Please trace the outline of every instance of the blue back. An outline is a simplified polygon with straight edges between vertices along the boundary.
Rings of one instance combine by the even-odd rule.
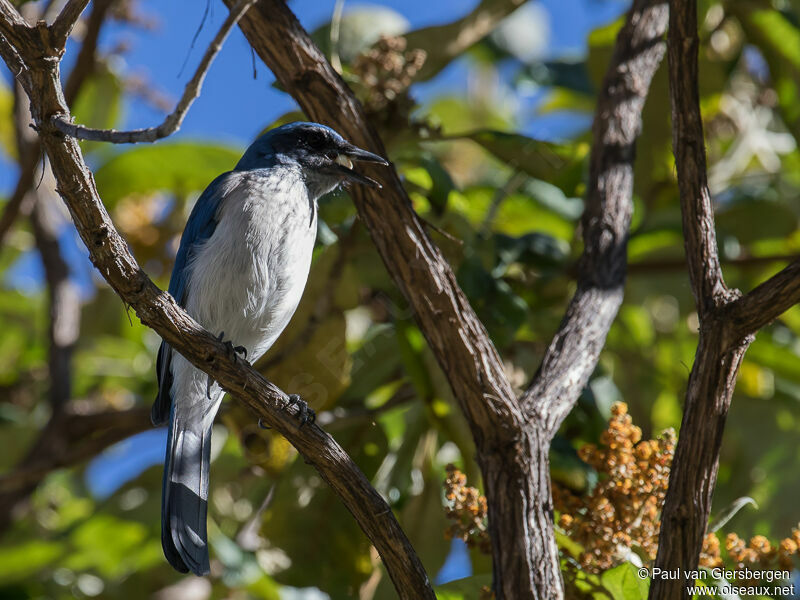
[[[214,179],[198,199],[190,215],[183,233],[173,269],[168,290],[180,306],[186,307],[186,293],[188,285],[188,273],[187,266],[194,250],[199,244],[210,238],[217,226],[218,209],[223,199],[222,191],[225,180],[232,176],[234,172],[226,172]],[[169,418],[171,400],[170,391],[172,386],[171,361],[172,352],[166,342],[162,342],[158,353],[157,362],[158,394],[151,412],[151,420],[156,425],[166,424]]]

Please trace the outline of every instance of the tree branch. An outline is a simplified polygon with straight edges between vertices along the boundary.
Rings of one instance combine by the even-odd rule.
[[[508,16],[523,4],[526,0],[482,0],[469,14],[451,23],[414,30],[404,35],[409,50],[418,49],[425,50],[426,60],[414,77],[414,81],[427,81],[435,76],[457,57],[491,33],[504,18]]]
[[[72,368],[71,361],[75,344],[78,339],[80,324],[80,300],[76,285],[71,281],[69,267],[62,255],[58,240],[56,227],[48,217],[48,208],[51,198],[43,194],[38,194],[31,216],[35,240],[43,263],[50,301],[49,343],[49,391],[51,407],[56,411],[63,407],[71,396]]]
[[[113,0],[95,0],[91,14],[88,20],[86,32],[76,62],[67,79],[64,91],[65,100],[68,106],[72,105],[85,81],[93,73],[97,58],[97,46],[100,31]],[[0,248],[2,246],[6,236],[13,226],[20,214],[27,214],[29,209],[26,205],[25,199],[35,180],[37,164],[41,155],[41,147],[38,138],[29,144],[27,150],[20,154],[20,174],[14,191],[4,207],[0,220]],[[18,110],[17,118],[21,118],[21,111],[28,115],[29,111],[26,100],[24,111]],[[0,10],[2,7],[2,0],[0,0]]]
[[[738,338],[742,338],[753,335],[760,329],[773,321],[790,308],[800,301],[800,260],[796,260],[781,271],[755,288],[746,295],[734,301],[726,308],[725,318],[729,320]]]
[[[689,378],[679,439],[673,461],[665,503],[662,513],[658,553],[654,567],[686,573],[697,568],[702,541],[707,526],[716,479],[722,436],[739,366],[752,337],[736,336],[730,321],[725,318],[727,308],[740,294],[725,285],[719,263],[715,234],[713,209],[707,184],[705,144],[699,103],[697,5],[696,0],[671,0],[668,42],[669,72],[673,130],[673,150],[675,155],[689,275],[700,322],[699,341],[694,364]],[[671,581],[661,578],[652,579],[649,594],[650,599],[669,600],[687,596],[686,580],[681,577]]]
[[[9,0],[0,0],[0,54],[15,78],[20,79],[27,77],[27,66],[20,54],[19,48],[30,41],[30,29],[23,18],[14,6],[10,4]]]
[[[112,129],[96,129],[74,124],[59,115],[52,116],[52,124],[63,133],[77,139],[118,143],[128,143],[151,142],[167,137],[177,131],[181,126],[191,105],[199,95],[205,78],[210,66],[233,28],[256,0],[239,0],[222,25],[219,31],[207,49],[192,79],[187,83],[183,94],[174,111],[166,117],[160,125],[148,128],[125,131],[119,131]]]
[[[148,408],[137,408],[124,411],[106,411],[90,414],[85,414],[63,411],[58,416],[51,419],[25,457],[10,473],[0,476],[0,507],[9,508],[1,513],[11,512],[11,507],[5,501],[8,497],[24,491],[26,496],[46,475],[55,470],[75,465],[92,457],[114,444],[151,427],[149,416],[150,412]],[[4,526],[0,518],[0,530]]]
[[[586,208],[582,219],[585,248],[579,264],[577,288],[558,331],[548,348],[539,369],[522,401],[551,437],[572,408],[595,368],[609,330],[622,301],[626,274],[628,233],[633,206],[632,202],[635,143],[641,129],[641,114],[652,78],[661,62],[665,51],[664,35],[668,19],[668,8],[665,0],[640,0],[635,3],[618,37],[616,47],[600,93],[593,123],[593,141]]]
[[[411,305],[423,333],[431,346],[473,427],[488,441],[514,438],[514,427],[509,422],[523,423],[498,354],[480,321],[456,282],[455,275],[439,249],[429,238],[422,223],[413,210],[409,199],[396,172],[384,169],[369,174],[382,181],[382,190],[352,188],[351,194],[360,216],[367,227],[389,272]],[[285,3],[279,0],[263,0],[242,19],[240,26],[248,40],[278,79],[310,118],[333,126],[355,144],[383,155],[385,151],[379,137],[367,121],[362,108],[350,90],[321,54]],[[230,7],[234,0],[225,0]]]
[[[63,51],[70,33],[88,4],[90,0],[68,0],[55,20],[50,27],[51,37],[51,44],[54,49]]]

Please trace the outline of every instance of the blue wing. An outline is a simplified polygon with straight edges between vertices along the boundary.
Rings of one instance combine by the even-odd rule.
[[[237,175],[233,172],[226,172],[215,179],[205,190],[198,199],[190,215],[183,233],[173,269],[168,290],[181,306],[186,307],[186,300],[188,271],[187,266],[196,247],[212,236],[218,222],[218,210],[226,191],[231,188],[226,184],[230,178]],[[154,425],[165,425],[169,419],[171,401],[170,392],[172,385],[171,363],[172,351],[165,341],[161,343],[157,359],[158,394],[152,408],[151,419]]]

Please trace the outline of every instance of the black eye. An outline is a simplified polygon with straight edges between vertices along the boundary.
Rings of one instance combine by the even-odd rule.
[[[326,144],[326,137],[323,133],[316,131],[310,131],[307,137],[307,142],[310,148],[317,150],[323,148]]]

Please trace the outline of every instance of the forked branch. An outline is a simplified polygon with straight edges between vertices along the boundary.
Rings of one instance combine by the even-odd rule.
[[[59,130],[66,135],[82,140],[101,141],[119,144],[130,143],[153,142],[171,135],[179,130],[193,102],[200,94],[205,77],[211,65],[231,31],[256,0],[239,0],[230,12],[206,51],[191,80],[187,83],[182,96],[174,111],[168,115],[160,125],[147,128],[123,131],[111,129],[95,129],[72,123],[60,115],[53,116],[51,122]]]

